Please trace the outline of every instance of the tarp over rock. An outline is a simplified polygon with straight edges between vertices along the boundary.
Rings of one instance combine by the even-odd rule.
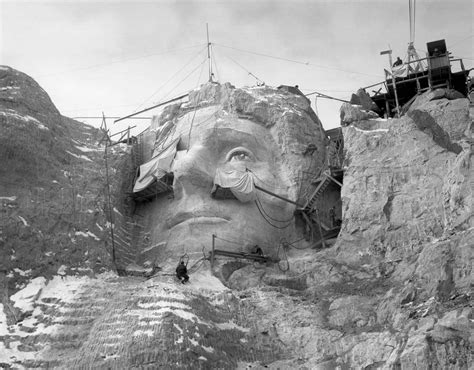
[[[139,192],[145,189],[156,180],[163,178],[167,173],[171,172],[171,166],[176,154],[179,137],[172,142],[158,154],[149,161],[140,166],[139,171],[139,176],[134,185],[133,192]]]
[[[217,168],[214,181],[214,186],[212,192],[215,192],[217,186],[230,189],[234,196],[240,201],[245,203],[255,199],[255,193],[254,178],[253,173],[245,170],[224,170]]]

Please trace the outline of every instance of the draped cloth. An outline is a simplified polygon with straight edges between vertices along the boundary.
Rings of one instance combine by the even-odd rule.
[[[223,170],[218,168],[215,175],[214,184],[212,191],[213,193],[217,190],[217,186],[224,188],[230,189],[233,195],[240,201],[244,203],[251,201],[256,199],[255,192],[254,180],[254,176],[252,172],[244,170]]]
[[[171,167],[177,151],[177,146],[179,139],[178,137],[149,161],[139,167],[139,175],[134,185],[133,192],[139,192],[145,189],[156,180],[160,180],[167,174],[171,172]]]
[[[404,64],[403,64],[399,66],[392,67],[392,72],[389,71],[385,69],[384,68],[385,74],[386,79],[396,77],[394,78],[403,77],[407,77],[409,72],[408,69],[408,65]]]

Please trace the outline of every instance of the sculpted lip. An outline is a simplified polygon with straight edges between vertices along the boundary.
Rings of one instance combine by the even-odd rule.
[[[169,220],[168,224],[168,228],[172,228],[186,221],[191,220],[196,220],[197,222],[208,223],[226,222],[230,221],[230,217],[222,216],[212,212],[200,211],[196,211],[194,212],[179,212]]]

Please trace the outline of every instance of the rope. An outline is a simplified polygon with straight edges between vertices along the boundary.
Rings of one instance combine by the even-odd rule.
[[[263,80],[262,80],[259,78],[254,74],[237,62],[233,59],[226,55],[225,55],[226,57],[236,64],[245,71],[251,76],[255,78],[257,81],[257,83],[264,84]]]
[[[306,247],[302,247],[302,248],[294,246],[296,245],[294,244],[304,239],[304,237],[299,239],[298,239],[292,242],[288,242],[283,238],[281,242],[284,245],[286,245],[293,248],[298,250],[302,250],[310,248],[310,245],[309,245]]]
[[[275,225],[268,220],[263,213],[259,206],[258,202],[256,200],[255,203],[260,214],[268,224],[277,229],[284,229],[290,226],[291,222],[289,223],[285,226],[279,226]]]
[[[265,210],[260,200],[257,195],[256,199],[256,203],[257,201],[262,211],[270,220],[283,223],[287,223],[292,221],[294,220],[294,216],[287,220],[279,220],[271,217]]]

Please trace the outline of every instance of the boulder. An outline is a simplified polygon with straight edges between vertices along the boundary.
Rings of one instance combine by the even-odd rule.
[[[379,110],[378,106],[375,103],[370,97],[368,93],[363,89],[359,89],[356,93],[357,94],[352,94],[350,101],[351,105],[360,105],[365,110],[371,111],[378,112]]]
[[[377,113],[369,110],[365,110],[362,105],[357,105],[346,103],[344,103],[340,110],[340,114],[341,126],[345,126],[362,121],[371,119],[375,119],[379,117]]]

